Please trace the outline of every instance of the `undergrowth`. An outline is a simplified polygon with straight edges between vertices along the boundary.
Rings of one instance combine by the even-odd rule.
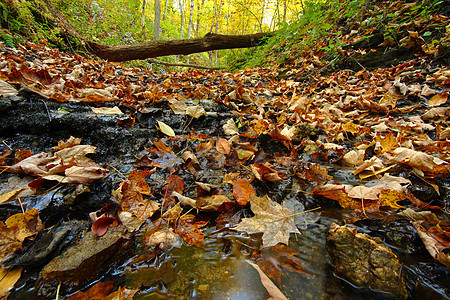
[[[228,62],[233,70],[242,68],[268,65],[272,63],[282,64],[294,61],[300,57],[318,56],[326,61],[332,66],[339,61],[342,47],[347,47],[355,44],[360,46],[364,40],[369,40],[376,34],[382,34],[384,40],[391,39],[401,47],[401,40],[417,22],[425,23],[434,15],[440,14],[447,15],[449,12],[444,0],[427,0],[415,2],[403,1],[346,0],[333,0],[325,2],[318,0],[304,1],[304,10],[298,13],[297,18],[281,27],[273,37],[269,38],[266,44],[255,49],[250,48],[230,55]],[[437,43],[445,34],[445,21],[440,26],[420,32],[424,40],[428,42]]]

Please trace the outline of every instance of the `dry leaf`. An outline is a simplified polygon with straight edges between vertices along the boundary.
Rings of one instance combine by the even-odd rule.
[[[172,128],[163,122],[157,120],[158,125],[161,132],[171,137],[175,137],[175,133]]]
[[[446,92],[442,92],[438,94],[437,94],[430,99],[428,105],[432,107],[439,106],[444,104],[447,102],[449,94]]]
[[[231,117],[223,126],[223,128],[225,135],[230,136],[234,135],[239,134],[239,131],[233,119]]]
[[[101,107],[97,108],[95,107],[91,107],[91,109],[95,114],[112,115],[121,115],[124,113],[116,106],[112,107]]]

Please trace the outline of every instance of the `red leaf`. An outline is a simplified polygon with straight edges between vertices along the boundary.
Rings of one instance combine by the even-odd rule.
[[[93,224],[91,230],[92,228],[92,232],[98,236],[103,236],[107,231],[108,227],[112,225],[118,219],[111,217],[104,217],[97,219]]]

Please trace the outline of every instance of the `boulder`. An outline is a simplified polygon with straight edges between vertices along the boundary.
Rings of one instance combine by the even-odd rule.
[[[397,257],[389,248],[385,246],[379,238],[373,238],[366,234],[360,233],[354,228],[333,224],[331,229],[327,235],[326,247],[331,257],[332,262],[338,275],[349,281],[353,284],[360,287],[365,287],[389,293],[397,298],[404,299],[408,296],[402,272],[402,266]]]

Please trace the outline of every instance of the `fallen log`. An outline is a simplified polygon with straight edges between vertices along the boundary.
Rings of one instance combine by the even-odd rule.
[[[91,52],[101,58],[106,60],[118,62],[123,61],[152,58],[161,56],[176,55],[184,55],[214,50],[241,48],[245,48],[258,46],[264,43],[267,37],[271,36],[275,33],[261,33],[245,35],[224,35],[211,33],[207,33],[204,37],[192,39],[164,41],[154,41],[140,44],[120,45],[104,45],[91,41],[85,40],[86,45]]]

